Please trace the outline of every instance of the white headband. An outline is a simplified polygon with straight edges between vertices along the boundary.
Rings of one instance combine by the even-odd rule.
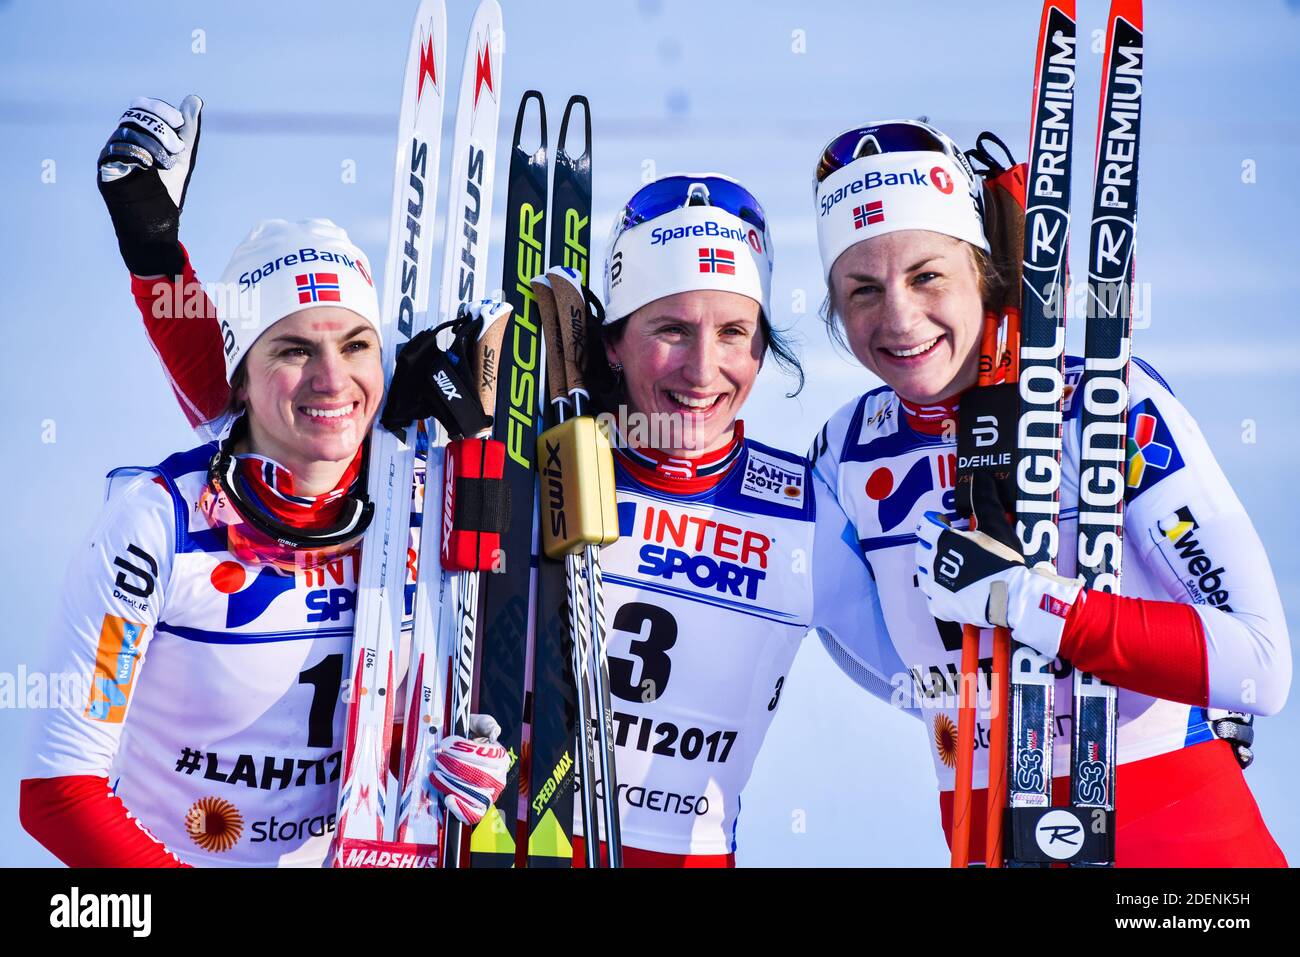
[[[338,306],[351,310],[380,330],[379,306],[369,265],[343,229],[325,218],[296,222],[274,219],[258,223],[236,249],[223,274],[217,296],[217,311],[221,326],[227,381],[256,339],[274,323],[298,311],[317,306]]]
[[[700,290],[719,290],[739,293],[757,301],[770,320],[770,289],[773,260],[769,235],[719,207],[698,205],[679,208],[622,231],[614,238],[606,263],[606,323],[621,320],[645,304],[678,293]]]
[[[950,156],[934,151],[914,151],[877,154],[861,157],[836,170],[816,187],[818,237],[825,276],[828,282],[833,264],[843,252],[857,243],[890,232],[913,229],[928,230],[951,236],[990,251],[979,212],[971,195],[970,181]]]

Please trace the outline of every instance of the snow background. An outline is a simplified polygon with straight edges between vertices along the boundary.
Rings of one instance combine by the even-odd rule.
[[[0,492],[10,504],[11,545],[0,557],[0,573],[14,617],[0,636],[0,675],[39,667],[39,648],[53,622],[64,566],[100,508],[103,475],[112,466],[153,462],[194,442],[146,343],[93,178],[93,163],[123,106],[135,95],[205,97],[205,134],[182,233],[201,276],[214,279],[247,229],[259,218],[327,216],[345,225],[378,267],[383,263],[396,109],[413,2],[110,4],[0,0],[0,134],[5,144],[0,251],[8,316],[1,379]],[[502,203],[511,120],[523,90],[535,85],[547,96],[552,143],[567,95],[582,91],[592,100],[595,128],[594,263],[600,259],[612,214],[646,177],[684,169],[726,171],[748,185],[767,207],[778,252],[773,311],[800,340],[809,385],[796,400],[774,368],[764,372],[746,410],[747,434],[778,446],[801,450],[834,408],[878,382],[831,347],[816,313],[823,294],[809,184],[817,151],[830,135],[865,119],[924,115],[967,145],[981,129],[994,129],[1023,159],[1038,5],[1031,0],[929,3],[636,0],[548,4],[503,0],[507,36],[497,203]],[[1143,138],[1139,279],[1150,284],[1151,325],[1136,332],[1136,352],[1154,363],[1198,419],[1266,543],[1291,622],[1300,621],[1300,569],[1290,491],[1300,460],[1294,438],[1300,346],[1294,333],[1300,129],[1291,98],[1300,64],[1300,0],[1257,0],[1248,6],[1150,0]],[[924,729],[858,691],[811,638],[800,651],[744,800],[738,831],[742,865],[941,865],[946,862]],[[1300,740],[1300,707],[1258,724],[1258,758],[1247,777],[1278,842],[1293,861],[1300,860],[1300,820],[1289,797],[1300,775],[1285,742]],[[29,711],[0,708],[0,865],[55,863],[17,824],[19,750]],[[1106,3],[1082,0],[1075,222],[1086,223],[1101,42],[1089,53],[1089,33],[1105,27]],[[473,2],[449,0],[449,58],[456,77]],[[1076,229],[1073,273],[1082,276],[1087,228]],[[356,183],[341,183],[341,163],[356,161]],[[1244,162],[1256,163],[1257,183],[1242,183]],[[191,52],[197,29],[205,31],[206,53]]]

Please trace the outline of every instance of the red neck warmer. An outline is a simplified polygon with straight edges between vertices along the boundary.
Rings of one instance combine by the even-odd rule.
[[[955,435],[959,395],[933,404],[919,405],[905,400],[900,396],[899,403],[908,425],[916,432],[929,435],[941,435],[951,423],[950,429]]]
[[[616,451],[629,473],[641,483],[658,490],[678,494],[691,494],[705,491],[715,486],[727,474],[743,448],[743,421],[735,422],[732,441],[721,448],[690,459],[672,456],[655,449],[635,449],[621,445]]]
[[[292,472],[270,459],[253,453],[242,455],[238,463],[238,472],[247,492],[268,513],[282,523],[299,528],[321,528],[331,526],[338,518],[343,506],[343,500],[352,490],[359,479],[363,457],[364,444],[357,452],[334,488],[323,494],[312,496],[296,494]]]

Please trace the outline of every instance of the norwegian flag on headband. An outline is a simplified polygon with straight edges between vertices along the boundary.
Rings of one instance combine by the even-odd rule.
[[[732,250],[704,247],[699,247],[699,272],[704,273],[715,273],[729,275],[735,275],[735,254]]]
[[[300,305],[312,302],[340,302],[340,287],[337,273],[310,273],[295,276]]]
[[[853,212],[855,229],[861,229],[868,225],[873,225],[885,221],[882,201],[877,200],[854,208]]]

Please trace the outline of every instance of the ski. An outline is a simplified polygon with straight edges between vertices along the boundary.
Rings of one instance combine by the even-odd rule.
[[[501,10],[497,0],[480,0],[469,31],[459,92],[448,188],[448,215],[445,234],[439,305],[440,345],[449,349],[455,334],[448,325],[456,318],[459,304],[481,300],[486,290],[487,244],[491,234],[493,188],[499,115],[503,39]],[[480,572],[446,573],[441,564],[423,559],[437,554],[446,560],[450,543],[440,537],[438,553],[432,553],[422,540],[418,592],[442,596],[436,625],[432,613],[424,618],[434,628],[440,677],[445,674],[447,693],[442,722],[443,732],[466,735],[474,697],[479,601]],[[441,523],[448,490],[454,486],[455,472],[443,458],[441,471],[430,466],[428,480],[436,479],[443,494],[425,496],[423,528]],[[445,814],[441,862],[444,867],[461,867],[465,857],[464,830],[453,815]],[[447,433],[439,423],[431,443],[445,447]],[[475,369],[477,378],[494,375],[491,358],[487,368]]]
[[[529,709],[531,729],[529,749],[531,792],[526,812],[527,867],[572,867],[575,773],[574,748],[577,732],[575,676],[563,609],[566,591],[565,565],[534,548],[538,557],[536,633],[529,670]],[[585,97],[573,96],[565,107],[554,155],[548,266],[564,265],[578,272],[584,285],[588,283],[591,209],[591,110]],[[570,154],[569,125],[579,107],[584,115],[582,153]],[[548,402],[542,419],[545,430],[561,423],[557,407]]]
[[[551,224],[549,265],[565,266],[579,274],[583,285],[589,285],[589,265],[592,174],[592,139],[590,104],[585,96],[573,95],[566,105],[556,146],[553,179],[553,205],[556,212]],[[569,138],[570,123],[578,107],[583,113],[583,151],[576,155],[570,153]]]
[[[493,574],[485,575],[481,600],[484,620],[479,653],[478,710],[493,716],[502,728],[499,742],[506,748],[512,762],[504,790],[471,835],[471,867],[510,867],[516,863],[516,852],[524,836],[517,831],[519,798],[527,796],[525,761],[523,757],[525,667],[530,636],[532,580],[531,558],[536,491],[536,442],[542,354],[535,298],[529,281],[545,267],[547,164],[545,109],[540,92],[527,91],[520,104],[513,133],[506,207],[502,289],[504,300],[514,310],[506,329],[498,373],[503,387],[496,392],[494,437],[505,445],[506,454],[503,478],[509,492],[514,520],[501,538],[501,555]],[[525,132],[530,103],[536,103],[537,127]],[[531,152],[522,145],[535,139],[538,144]]]
[[[1075,403],[1080,403],[1081,441],[1079,461],[1078,570],[1087,589],[1119,593],[1122,561],[1128,397],[1141,103],[1144,58],[1141,0],[1111,0],[1099,109],[1090,235],[1084,369]],[[1088,833],[1100,833],[1106,839],[1094,842],[1072,864],[1106,866],[1114,864],[1115,779],[1117,759],[1117,692],[1115,687],[1077,669],[1073,673],[1074,718],[1071,754],[1071,805]]]
[[[395,653],[404,611],[412,480],[416,438],[414,427],[395,434],[376,422],[369,440],[367,486],[377,513],[363,540],[349,675],[346,728],[333,863],[337,866],[365,866],[389,861],[404,850],[392,847],[394,802],[389,770],[394,703]],[[389,243],[384,276],[382,358],[386,383],[391,380],[399,348],[426,325],[444,89],[442,79],[446,40],[444,0],[422,0],[417,10],[407,54],[397,145]],[[436,858],[435,835],[423,828],[404,828],[409,860],[431,865]]]
[[[447,664],[456,645],[451,631],[458,606],[442,564],[442,457],[430,454],[419,516],[420,537],[410,662],[407,673],[407,717],[402,762],[402,778],[396,834],[399,840],[427,840],[445,822],[427,788],[432,765],[430,749],[438,734],[447,731],[447,689],[451,687]],[[478,8],[469,31],[461,74],[447,193],[447,213],[442,251],[442,284],[439,288],[438,319],[445,324],[461,300],[481,298],[485,286],[484,269],[475,266],[483,260],[490,227],[499,112],[500,10],[494,0],[486,0]],[[447,430],[434,419],[428,441],[434,450],[446,445]],[[450,342],[450,332],[438,333],[442,343]]]
[[[1018,380],[1020,404],[1017,432],[1015,528],[1027,565],[1054,569],[1057,555],[1064,385],[1065,315],[1076,58],[1075,0],[1044,0],[1036,55],[1027,170],[1021,321]],[[1038,862],[1051,859],[1054,816],[1052,805],[1055,670],[1053,660],[1013,640],[1010,655],[1010,738],[1007,757],[1009,825],[1013,862]]]

